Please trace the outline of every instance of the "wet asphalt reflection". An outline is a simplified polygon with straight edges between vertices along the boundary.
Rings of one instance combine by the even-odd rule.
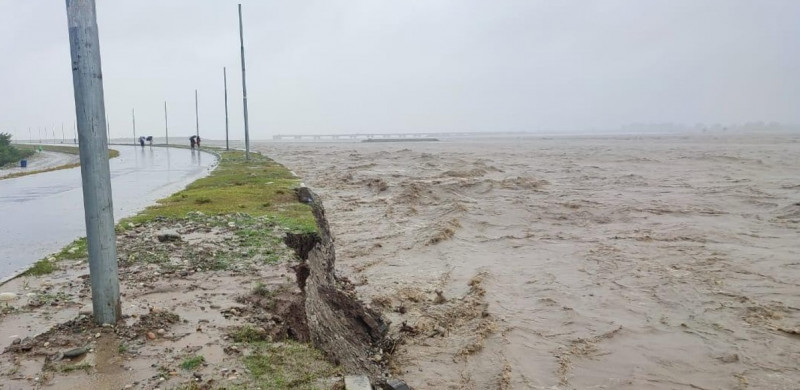
[[[0,283],[47,255],[57,251],[78,237],[85,236],[85,227],[80,169],[74,168],[9,179],[0,180]],[[157,200],[180,190],[193,181],[208,174],[217,161],[216,156],[208,153],[185,149],[112,145],[120,153],[119,157],[110,160],[114,215],[116,221],[136,213]]]

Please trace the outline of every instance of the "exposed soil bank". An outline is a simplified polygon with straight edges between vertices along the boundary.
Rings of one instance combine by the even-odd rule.
[[[58,261],[56,273],[39,277],[20,277],[2,285],[2,291],[16,292],[20,298],[9,302],[0,319],[0,337],[6,350],[0,357],[0,373],[12,388],[38,388],[44,385],[59,389],[86,388],[171,388],[192,383],[211,388],[255,384],[243,357],[257,355],[263,340],[296,354],[312,357],[317,353],[293,340],[303,340],[304,315],[301,294],[289,265],[295,262],[293,252],[281,243],[286,230],[270,218],[255,218],[244,215],[208,216],[196,213],[185,219],[156,221],[136,226],[117,236],[124,320],[113,327],[100,327],[92,322],[88,272],[85,259]],[[296,371],[283,373],[281,378],[302,387],[315,385],[314,379],[335,376],[336,370],[319,356],[308,360],[312,383],[303,382]],[[273,232],[259,237],[271,245],[248,246],[251,231]],[[181,236],[179,240],[162,242],[157,237],[164,229],[174,230]],[[69,359],[62,357],[67,351],[84,347],[88,350],[78,358]],[[202,356],[202,363],[189,369],[180,367],[184,362]]]
[[[1,286],[0,339],[8,341],[0,357],[0,376],[14,388],[196,388],[325,389],[341,385],[341,373],[369,374],[376,379],[383,379],[383,350],[387,326],[379,315],[356,299],[351,285],[335,276],[333,244],[321,202],[306,187],[298,190],[302,204],[287,192],[287,187],[300,182],[283,167],[257,154],[248,163],[239,152],[222,153],[218,170],[119,225],[117,240],[123,319],[115,325],[98,326],[92,319],[85,241],[78,240],[58,254],[37,263],[36,272],[52,272],[41,276],[21,276]],[[196,211],[185,212],[193,207],[208,210],[238,209],[267,214],[257,217],[242,213],[211,215]],[[308,226],[308,219],[316,220],[317,230]],[[291,243],[296,253],[283,243]]]
[[[332,238],[321,200],[305,186],[297,190],[298,199],[312,207],[318,226],[317,234],[307,235],[302,239],[295,235],[287,237],[287,242],[294,246],[303,263],[295,267],[298,286],[303,289],[305,312],[313,345],[325,352],[329,359],[349,372],[368,374],[374,379],[382,379],[383,349],[393,344],[386,339],[388,326],[377,312],[367,307],[355,297],[352,286],[345,281],[335,277],[335,251]]]

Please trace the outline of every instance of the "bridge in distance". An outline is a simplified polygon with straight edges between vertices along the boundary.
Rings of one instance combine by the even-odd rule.
[[[424,138],[445,138],[468,137],[507,136],[521,135],[530,134],[525,132],[424,132],[420,133],[354,133],[332,134],[308,134],[274,135],[272,140],[321,140],[326,139],[330,140],[347,139],[383,139]]]

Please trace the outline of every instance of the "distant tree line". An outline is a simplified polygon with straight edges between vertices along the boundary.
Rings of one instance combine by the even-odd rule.
[[[0,133],[0,167],[9,163],[16,163],[25,158],[33,154],[34,150],[21,150],[11,145],[11,134],[7,133]]]

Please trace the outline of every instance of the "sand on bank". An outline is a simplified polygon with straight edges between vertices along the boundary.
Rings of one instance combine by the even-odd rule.
[[[323,143],[261,143],[256,148],[292,169],[323,197],[336,239],[339,273],[356,283],[359,294],[393,321],[392,331],[403,338],[394,355],[395,370],[417,388],[650,388],[665,389],[794,388],[799,382],[800,328],[800,249],[800,135],[737,135],[721,134],[716,136],[564,137],[401,144]]]

